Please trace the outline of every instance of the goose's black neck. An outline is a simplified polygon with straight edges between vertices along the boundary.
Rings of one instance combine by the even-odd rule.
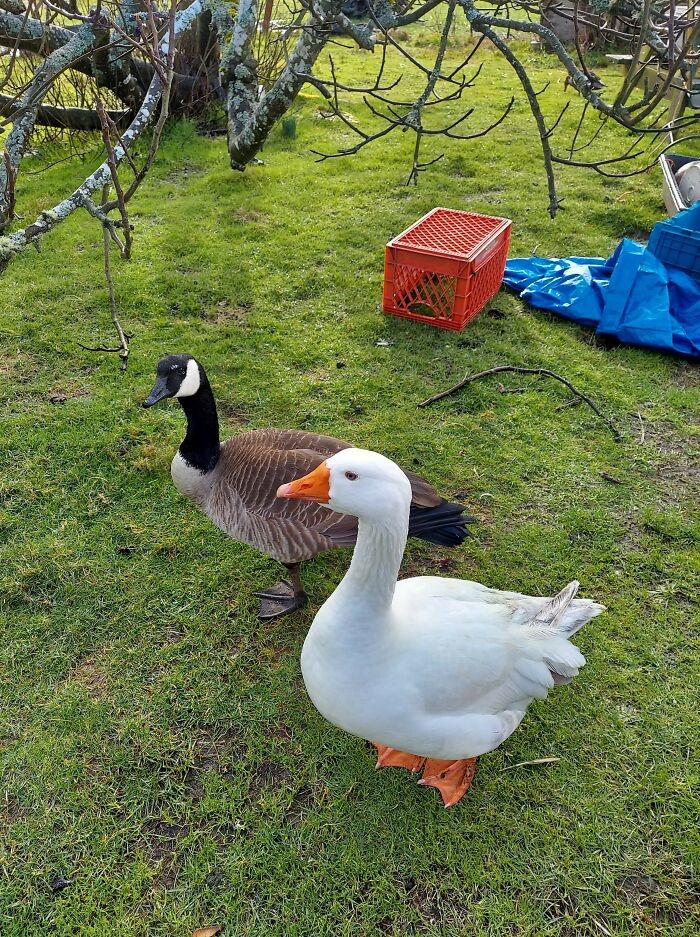
[[[202,472],[210,472],[218,462],[220,451],[219,425],[213,392],[206,376],[200,368],[200,388],[194,395],[177,398],[187,416],[187,433],[179,449],[181,455],[190,465]]]

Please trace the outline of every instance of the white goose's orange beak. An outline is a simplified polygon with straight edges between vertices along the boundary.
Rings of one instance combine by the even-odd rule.
[[[277,497],[316,502],[321,503],[327,503],[330,499],[330,471],[326,462],[322,462],[319,466],[305,476],[280,486],[277,490]]]

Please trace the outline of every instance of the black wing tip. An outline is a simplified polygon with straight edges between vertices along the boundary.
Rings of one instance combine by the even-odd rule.
[[[433,507],[424,507],[412,506],[409,523],[409,535],[437,545],[452,547],[457,546],[471,535],[467,525],[477,522],[477,518],[466,513],[463,505],[444,500],[439,504]]]
[[[412,535],[427,542],[437,545],[449,547],[455,547],[459,545],[472,534],[465,528],[453,528],[440,530],[419,532]]]

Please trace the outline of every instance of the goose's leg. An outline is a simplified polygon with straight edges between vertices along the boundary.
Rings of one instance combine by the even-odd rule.
[[[439,790],[446,808],[453,806],[462,798],[471,785],[476,771],[476,758],[455,761],[430,759],[426,761],[422,779],[417,783],[421,785],[432,786]]]
[[[377,768],[388,767],[392,766],[399,767],[403,767],[414,773],[420,771],[424,766],[426,758],[403,752],[375,742],[372,742],[378,753]]]
[[[258,616],[259,620],[268,620],[284,616],[304,606],[308,599],[301,582],[300,573],[300,563],[284,564],[289,572],[291,582],[285,580],[267,589],[257,591],[252,594],[261,599]]]

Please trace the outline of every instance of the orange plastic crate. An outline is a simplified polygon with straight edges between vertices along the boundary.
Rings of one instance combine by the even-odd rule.
[[[507,219],[442,208],[435,208],[386,245],[383,311],[388,314],[404,317],[447,329],[460,330],[476,316],[500,287],[507,258],[512,222]]]

